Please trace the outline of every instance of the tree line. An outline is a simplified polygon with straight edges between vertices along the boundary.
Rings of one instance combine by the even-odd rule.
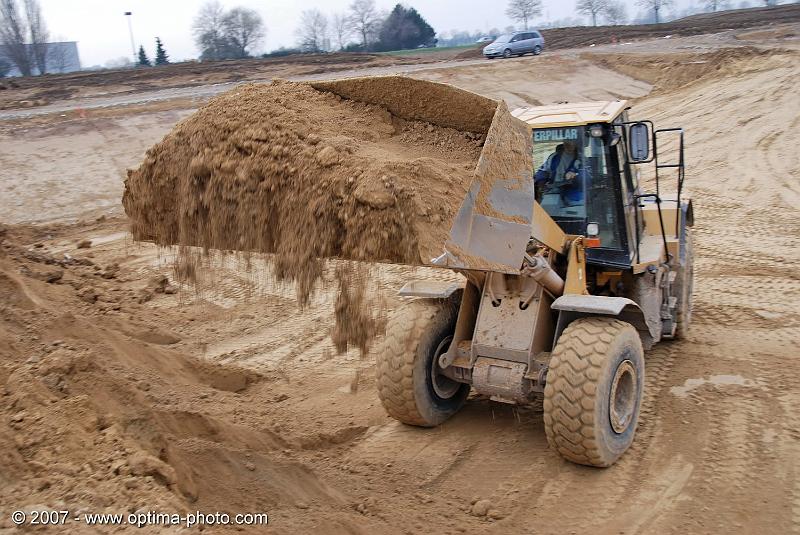
[[[388,13],[379,12],[374,0],[353,0],[346,12],[327,14],[315,8],[302,11],[296,32],[297,40],[295,47],[278,49],[277,55],[299,52],[358,51],[384,51],[436,45],[435,31],[414,8],[398,4]],[[202,6],[195,18],[192,27],[195,43],[200,51],[200,60],[238,59],[251,57],[268,30],[260,15],[252,9],[236,7],[226,11],[217,0],[211,0]]]
[[[601,21],[608,25],[619,25],[633,23],[658,23],[663,22],[663,14],[665,9],[675,6],[674,0],[634,0],[634,4],[645,11],[645,16],[631,21],[627,13],[626,3],[621,0],[577,0],[575,6],[576,13],[587,16],[594,27]],[[542,0],[510,0],[507,5],[506,15],[527,29],[531,21],[542,14],[543,8]],[[735,6],[731,0],[700,0],[701,9],[691,10],[684,15],[692,14],[703,11],[714,12],[721,10],[731,9]],[[777,0],[761,0],[755,3],[767,7],[777,5]],[[753,7],[749,0],[742,0],[735,5],[739,9]],[[575,21],[571,19],[549,26],[576,26]]]

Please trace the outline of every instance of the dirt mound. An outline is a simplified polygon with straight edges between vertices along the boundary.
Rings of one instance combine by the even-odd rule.
[[[306,302],[322,272],[321,259],[333,257],[358,261],[423,264],[442,253],[452,220],[474,178],[483,181],[496,176],[515,179],[530,171],[530,158],[525,131],[506,128],[512,120],[503,104],[444,85],[396,77],[382,77],[307,84],[278,81],[268,85],[248,85],[222,95],[177,126],[163,141],[149,150],[140,168],[129,172],[123,201],[136,240],[151,240],[162,245],[196,246],[201,248],[274,253],[273,266],[277,279],[295,282],[300,303]],[[375,332],[375,326],[351,324],[354,337],[365,350],[364,333]],[[196,263],[187,249],[183,249],[184,272],[192,272]],[[480,157],[485,144],[490,157]],[[492,130],[493,120],[505,128]],[[339,331],[337,346],[345,346]]]
[[[708,53],[688,53],[657,57],[629,54],[592,54],[590,59],[608,68],[640,80],[646,81],[654,86],[653,94],[659,94],[672,91],[698,82],[730,76],[737,73],[742,74],[763,69],[763,60],[785,53],[793,54],[792,52],[776,50],[766,50],[748,46],[744,47],[727,48]]]
[[[342,497],[322,483],[307,466],[289,460],[282,451],[302,447],[267,429],[261,410],[272,394],[268,386],[272,378],[232,366],[221,367],[164,347],[159,339],[146,344],[136,333],[165,332],[151,312],[145,312],[135,294],[121,291],[121,282],[104,277],[88,257],[77,258],[21,247],[17,233],[0,244],[0,290],[4,297],[0,305],[0,450],[0,502],[23,508],[125,513],[137,510],[192,511],[199,507],[211,511],[265,511],[278,505],[312,501],[322,504],[340,505]],[[61,269],[62,277],[48,282],[29,275],[55,268]],[[102,299],[86,299],[90,293]]]

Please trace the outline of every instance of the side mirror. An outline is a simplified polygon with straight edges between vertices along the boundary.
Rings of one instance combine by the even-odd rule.
[[[634,163],[645,162],[649,159],[650,153],[650,130],[647,124],[642,122],[631,125],[629,132],[630,137],[629,146],[630,161]]]

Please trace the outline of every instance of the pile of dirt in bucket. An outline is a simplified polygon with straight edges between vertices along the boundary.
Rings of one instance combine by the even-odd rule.
[[[501,140],[486,142],[498,114],[509,114],[504,104],[448,86],[398,77],[382,77],[313,83],[276,82],[242,86],[220,96],[181,123],[159,143],[150,149],[139,169],[129,171],[123,201],[135,238],[165,245],[195,246],[199,248],[272,253],[273,274],[280,280],[295,282],[300,303],[306,302],[322,272],[323,258],[337,258],[356,261],[424,264],[442,253],[451,223],[479,169],[529,167],[524,150],[508,151],[523,163],[479,162],[485,145],[497,148]],[[363,289],[341,286],[340,308],[352,310],[365,298]],[[350,322],[363,350],[375,328],[362,321]],[[183,248],[184,272],[191,273],[194,265],[187,248]],[[345,348],[349,333],[337,332],[337,346]],[[525,146],[524,139],[502,146]]]

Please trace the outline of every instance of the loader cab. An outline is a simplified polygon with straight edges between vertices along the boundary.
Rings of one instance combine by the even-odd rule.
[[[629,269],[635,257],[637,236],[642,234],[642,218],[636,213],[639,208],[637,178],[628,153],[633,149],[628,142],[630,133],[625,101],[595,102],[521,108],[512,114],[530,125],[533,144],[534,182],[537,201],[566,234],[592,236],[600,244],[587,249],[587,261],[591,264],[612,269]]]
[[[626,267],[630,265],[630,252],[626,221],[626,205],[632,185],[628,183],[623,159],[619,153],[619,138],[611,125],[599,123],[575,126],[532,129],[534,162],[541,162],[534,173],[536,196],[539,203],[567,234],[590,235],[599,239],[599,246],[589,250],[587,260],[593,263],[606,264],[612,267]]]
[[[534,149],[534,162],[542,162],[535,174],[537,200],[568,234],[585,234],[587,224],[591,222],[598,224],[598,236],[605,247],[620,248],[624,241],[618,227],[619,212],[613,209],[617,203],[617,189],[614,183],[619,175],[617,161],[612,156],[612,148],[608,142],[609,134],[605,125],[588,125],[562,128],[533,129]]]

